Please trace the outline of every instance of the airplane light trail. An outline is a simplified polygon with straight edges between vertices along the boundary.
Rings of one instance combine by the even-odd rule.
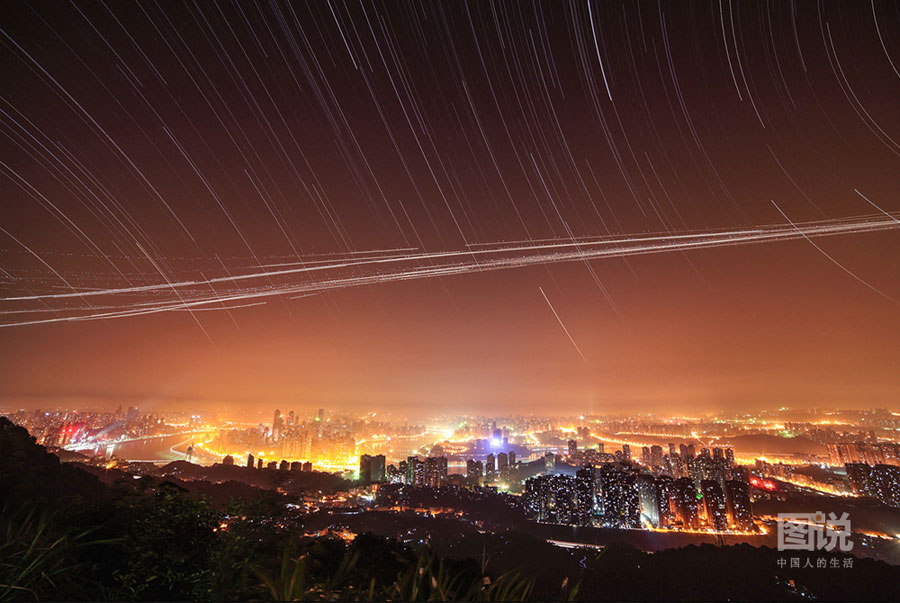
[[[836,220],[768,225],[751,228],[670,234],[603,237],[564,242],[517,243],[512,246],[488,245],[471,246],[466,250],[412,253],[339,260],[311,265],[301,262],[296,266],[209,278],[179,280],[140,286],[77,289],[63,293],[41,293],[23,292],[0,298],[0,303],[10,305],[39,302],[41,307],[31,305],[0,310],[3,315],[47,312],[47,304],[98,297],[103,299],[103,306],[88,305],[60,307],[56,317],[2,322],[0,328],[61,322],[119,318],[193,309],[230,310],[257,305],[253,300],[278,296],[306,294],[358,286],[551,264],[723,247],[898,229],[900,224],[895,214],[884,213]],[[296,277],[307,277],[328,271],[339,273],[299,282]],[[135,302],[134,295],[154,295],[153,301]],[[269,279],[266,285],[251,285],[250,281]],[[339,274],[344,269],[354,269],[354,274]],[[385,266],[399,266],[385,271],[377,270]],[[227,302],[239,302],[228,307]]]

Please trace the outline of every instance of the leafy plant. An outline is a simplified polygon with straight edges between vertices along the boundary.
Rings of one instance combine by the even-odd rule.
[[[0,532],[2,539],[0,546],[0,601],[23,600],[38,600],[77,590],[84,575],[85,562],[80,559],[80,552],[90,546],[112,544],[112,540],[92,540],[88,538],[96,529],[92,528],[75,529],[60,527],[51,514],[35,512],[34,508],[17,512],[4,507],[0,521]]]
[[[259,573],[271,601],[318,601],[333,600],[356,601],[525,601],[530,597],[534,582],[515,573],[506,573],[493,580],[486,572],[486,564],[482,564],[481,571],[474,576],[454,570],[431,552],[424,552],[411,559],[401,558],[406,567],[396,576],[371,577],[367,583],[360,580],[360,551],[351,549],[346,551],[331,575],[323,579],[311,577],[311,553],[297,555],[287,546],[282,557],[280,572],[277,578]]]

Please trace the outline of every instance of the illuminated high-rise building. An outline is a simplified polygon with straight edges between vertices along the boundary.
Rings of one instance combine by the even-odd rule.
[[[509,465],[511,469],[515,468],[516,464],[516,453],[513,451],[509,451],[508,456]]]
[[[363,484],[368,484],[372,482],[372,466],[373,456],[366,454],[360,456],[359,463],[359,481]]]
[[[676,454],[675,444],[673,443],[669,443],[668,446],[668,453],[670,457],[674,457]]]
[[[386,481],[386,457],[382,454],[372,456],[371,475],[372,481],[378,483]]]
[[[871,471],[871,480],[872,484],[870,488],[881,502],[892,507],[900,507],[900,467],[881,463],[874,466]]]
[[[402,483],[402,479],[403,475],[397,466],[393,464],[388,464],[386,468],[386,480],[390,483]]]
[[[556,456],[552,452],[548,452],[544,455],[545,471],[550,472],[555,471],[556,460]]]
[[[278,442],[281,432],[282,420],[280,410],[276,409],[274,413],[272,428],[271,432],[273,441]]]
[[[409,456],[407,460],[406,485],[423,486],[425,482],[424,462],[417,456]]]
[[[697,492],[694,480],[689,477],[683,477],[676,480],[673,485],[676,511],[676,520],[681,523],[682,527],[688,529],[699,529],[699,514]]]
[[[524,501],[527,512],[532,515],[539,521],[543,522],[567,524],[571,525],[576,523],[578,518],[577,508],[575,478],[563,475],[540,475],[528,479],[525,483],[525,494]]]
[[[600,485],[602,505],[602,511],[604,524],[616,527],[631,528],[639,527],[640,504],[638,495],[635,485],[635,476],[629,471],[618,470],[615,466],[605,465],[600,469]]]
[[[872,489],[871,468],[868,464],[862,463],[847,463],[844,465],[853,494],[860,496],[870,496],[875,495],[873,487]]]
[[[712,480],[701,480],[701,487],[702,498],[708,525],[717,531],[725,531],[728,527],[728,523],[725,496],[723,490],[718,481]]]
[[[626,462],[631,460],[632,459],[632,455],[630,445],[626,444],[625,443],[622,447],[622,456],[623,458]]]
[[[656,481],[658,509],[658,515],[659,527],[669,527],[674,523],[676,518],[675,505],[673,504],[674,488],[674,483],[672,478],[668,476],[660,476]]]
[[[425,459],[424,470],[424,484],[433,488],[439,488],[446,483],[448,475],[448,461],[447,457],[429,457]]]
[[[593,466],[589,465],[585,465],[576,472],[575,483],[576,521],[578,525],[587,526],[592,525],[595,506],[595,470]]]
[[[466,474],[467,482],[470,486],[480,486],[482,483],[484,472],[484,466],[482,462],[470,458],[467,462],[467,470]]]
[[[733,479],[726,481],[726,497],[727,511],[731,524],[741,531],[750,531],[753,527],[749,485],[746,481]]]
[[[568,442],[568,452],[570,456],[575,456],[577,452],[577,441],[574,439],[570,439]]]
[[[654,527],[659,527],[659,506],[658,491],[656,481],[652,475],[646,474],[640,474],[635,477],[640,507],[640,512],[641,520],[645,521]]]
[[[652,445],[650,448],[650,462],[651,466],[656,468],[663,466],[663,448],[658,445]]]
[[[495,482],[497,478],[495,459],[494,455],[492,453],[487,455],[485,463],[485,471],[484,476],[485,484],[490,484]]]
[[[504,452],[500,452],[496,458],[497,468],[496,473],[498,480],[505,482],[509,480],[509,468],[508,455]]]

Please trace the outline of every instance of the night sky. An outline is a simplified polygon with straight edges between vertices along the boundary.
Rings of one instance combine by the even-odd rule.
[[[319,408],[436,413],[714,412],[777,407],[900,407],[900,53],[900,4],[893,2],[469,2],[1,3],[0,122],[0,405],[51,408],[73,404],[260,411]],[[739,232],[765,233],[771,224],[779,235],[735,247]],[[714,237],[700,250],[672,244],[702,234]],[[665,242],[665,253],[648,253],[647,240]],[[625,251],[584,259],[598,247]],[[815,237],[823,223],[840,236]]]

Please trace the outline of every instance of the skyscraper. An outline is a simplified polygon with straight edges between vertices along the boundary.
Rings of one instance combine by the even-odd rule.
[[[636,477],[636,485],[639,499],[641,519],[649,523],[655,527],[659,527],[660,523],[659,510],[659,497],[656,481],[652,475],[646,474],[641,474]]]
[[[487,455],[485,463],[485,468],[484,479],[486,484],[494,483],[497,478],[496,471],[495,458],[492,453]]]
[[[576,510],[577,510],[575,478],[563,475],[539,475],[526,480],[525,504],[527,512],[536,517],[537,521],[553,523],[575,524],[578,516]]]
[[[659,506],[658,515],[659,527],[670,527],[675,521],[675,509],[672,500],[674,493],[673,479],[668,476],[661,476],[656,479],[657,497],[657,501]]]
[[[847,463],[844,465],[852,491],[856,496],[870,496],[875,495],[873,487],[872,489],[871,468],[868,464],[862,463]]]
[[[881,463],[874,466],[871,471],[871,480],[872,484],[870,488],[881,502],[889,506],[896,507],[900,507],[900,467]]]
[[[276,409],[274,413],[272,428],[271,432],[273,441],[277,442],[280,436],[281,432],[281,428],[282,422],[280,410]]]
[[[738,530],[745,531],[750,531],[753,527],[749,489],[749,485],[745,481],[732,479],[726,481],[726,497],[727,511],[731,522]]]
[[[652,445],[650,448],[650,463],[652,467],[657,468],[663,466],[663,448],[658,445]]]
[[[683,477],[676,480],[673,485],[676,505],[676,520],[686,529],[699,529],[699,523],[698,500],[694,480],[688,477]]]
[[[717,531],[723,531],[728,528],[728,524],[725,495],[718,481],[712,480],[701,480],[701,491],[708,525]]]
[[[386,479],[386,457],[382,454],[372,456],[371,477],[373,482],[384,482]]]
[[[570,456],[574,456],[577,452],[577,441],[574,439],[572,439],[568,441],[568,452]]]
[[[500,481],[505,482],[509,480],[509,474],[508,457],[505,452],[500,452],[497,456],[496,460],[497,464],[497,477]]]
[[[600,477],[603,519],[605,524],[617,527],[630,528],[639,527],[640,504],[636,488],[634,475],[629,471],[619,470],[611,465],[606,465],[601,468]]]
[[[595,468],[591,465],[585,465],[576,472],[575,481],[575,496],[577,521],[578,525],[587,526],[592,525],[595,506]]]
[[[427,457],[425,461],[424,470],[424,484],[433,488],[439,488],[446,483],[448,472],[448,466],[447,457]]]
[[[544,455],[545,471],[550,472],[555,471],[556,457],[552,452],[548,452]]]
[[[386,459],[384,455],[378,455],[372,456],[363,454],[360,458],[360,465],[359,476],[360,482],[366,484],[376,482],[381,482],[385,480],[385,467]]]
[[[253,468],[254,466],[254,457],[252,453],[248,455],[247,462],[246,466],[249,468]]]
[[[482,485],[484,470],[483,462],[472,459],[467,460],[467,471],[466,475],[468,484],[471,486],[478,486]]]
[[[425,481],[424,463],[420,460],[418,456],[409,456],[407,462],[406,485],[423,486]]]

